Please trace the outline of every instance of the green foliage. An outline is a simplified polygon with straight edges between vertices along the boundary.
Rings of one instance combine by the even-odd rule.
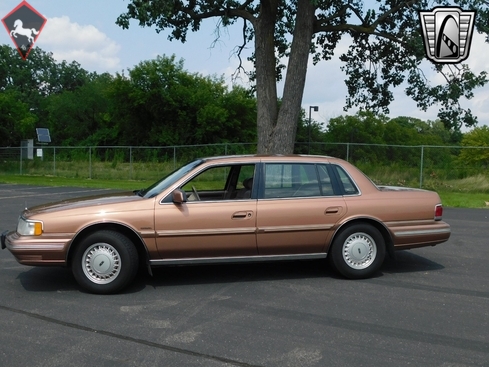
[[[384,165],[396,162],[407,167],[420,167],[421,146],[440,146],[449,144],[459,138],[459,132],[452,130],[446,130],[441,121],[427,122],[418,119],[407,117],[399,117],[390,119],[382,115],[377,116],[371,112],[361,111],[356,114],[337,117],[330,120],[323,140],[331,145],[327,154],[346,158],[358,164],[379,164]],[[454,155],[459,154],[459,149],[454,152],[448,149],[438,150],[432,150],[424,148],[424,165],[427,167],[453,164]],[[333,143],[349,143],[347,156],[344,145],[338,145]]]
[[[2,146],[19,146],[21,140],[31,138],[38,118],[32,113],[30,111],[28,105],[22,102],[19,97],[19,93],[12,90],[0,91],[0,135],[2,138]]]
[[[254,141],[256,137],[255,119],[256,113],[256,101],[249,91],[236,86],[229,91],[222,78],[191,74],[184,70],[183,60],[176,62],[175,57],[158,57],[154,60],[144,61],[130,70],[128,76],[90,73],[80,68],[79,63],[56,63],[51,55],[38,48],[33,49],[26,61],[22,60],[15,49],[0,45],[0,132],[3,146],[19,146],[20,140],[35,138],[35,127],[49,127],[53,144],[59,146],[105,146],[116,145],[149,146],[201,144]]]
[[[469,132],[464,134],[461,144],[462,146],[475,147],[480,147],[485,149],[470,148],[462,150],[459,157],[459,161],[467,165],[480,168],[487,168],[489,165],[489,126],[483,126],[481,127],[477,127]]]
[[[159,56],[154,60],[142,62],[129,72],[129,77],[118,74],[109,93],[111,100],[115,102],[111,111],[113,121],[117,121],[120,133],[119,140],[123,145],[142,145],[153,146],[207,144],[228,142],[251,141],[255,138],[254,127],[255,101],[244,88],[236,87],[229,92],[222,78],[206,77],[196,74],[190,74],[183,69],[183,60],[176,62],[174,57]]]

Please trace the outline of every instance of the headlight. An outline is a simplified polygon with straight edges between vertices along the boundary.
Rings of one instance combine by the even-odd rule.
[[[17,233],[21,235],[32,236],[38,236],[42,234],[43,227],[43,223],[39,221],[28,220],[24,219],[26,218],[20,217],[18,222],[17,229]]]

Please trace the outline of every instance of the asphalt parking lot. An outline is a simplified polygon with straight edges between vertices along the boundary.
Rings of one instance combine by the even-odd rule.
[[[0,366],[303,366],[441,366],[446,367],[489,366],[489,209],[445,209],[444,218],[452,227],[452,236],[448,242],[438,246],[398,252],[395,260],[388,258],[376,278],[357,281],[344,280],[328,269],[324,261],[302,261],[283,263],[160,268],[154,271],[154,277],[141,275],[123,294],[108,296],[87,294],[80,290],[68,268],[33,268],[19,265],[7,250],[0,251]],[[101,193],[105,190],[4,185],[0,184],[0,232],[15,228],[18,216],[24,207],[71,197]]]

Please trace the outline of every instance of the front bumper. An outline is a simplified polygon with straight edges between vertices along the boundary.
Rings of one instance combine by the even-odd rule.
[[[6,248],[6,236],[8,232],[8,231],[9,230],[5,231],[1,234],[1,248],[2,250]]]
[[[20,236],[16,231],[8,232],[8,231],[1,234],[1,246],[8,249],[16,259],[20,263],[24,265],[38,266],[47,265],[65,265],[68,249],[71,242],[71,237],[59,236]]]

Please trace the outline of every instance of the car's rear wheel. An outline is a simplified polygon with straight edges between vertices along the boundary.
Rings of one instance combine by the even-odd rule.
[[[72,264],[72,270],[75,278],[81,287],[93,293],[106,294],[114,293],[121,290],[131,282],[137,273],[138,267],[138,254],[134,245],[127,237],[120,233],[108,230],[102,230],[91,234],[84,238],[77,246],[73,255]]]
[[[355,279],[366,278],[371,276],[379,269],[383,262],[385,257],[385,242],[379,230],[368,224],[360,223],[346,227],[336,236],[330,249],[329,257],[330,261],[340,274],[348,278]]]

